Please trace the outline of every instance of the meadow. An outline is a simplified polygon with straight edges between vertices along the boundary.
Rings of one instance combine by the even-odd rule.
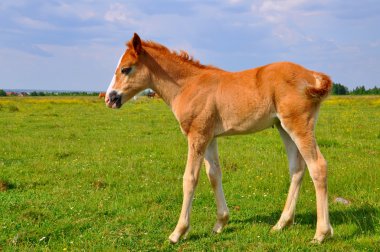
[[[222,234],[215,235],[211,233],[216,216],[215,200],[206,175],[202,172],[195,196],[192,214],[192,229],[188,237],[175,245],[168,244],[168,236],[176,225],[182,202],[182,177],[186,160],[187,148],[186,140],[169,108],[160,100],[141,99],[124,105],[121,110],[112,110],[105,107],[104,102],[96,97],[26,97],[0,98],[0,251],[115,251],[145,251],[149,250],[190,251],[380,251],[380,96],[342,97],[331,97],[322,104],[316,131],[318,143],[329,165],[329,189],[330,217],[335,233],[333,238],[320,245],[310,244],[315,231],[316,218],[315,191],[309,175],[305,174],[297,207],[295,225],[282,232],[273,234],[268,232],[278,219],[285,201],[289,184],[287,161],[283,145],[276,129],[270,129],[251,135],[227,137],[218,139],[223,175],[223,185],[231,215],[229,224]],[[347,199],[347,205],[334,200],[339,197]]]

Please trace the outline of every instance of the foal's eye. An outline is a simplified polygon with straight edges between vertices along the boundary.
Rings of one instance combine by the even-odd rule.
[[[133,67],[125,67],[121,69],[121,73],[125,74],[126,75],[127,75],[131,72],[132,68]]]

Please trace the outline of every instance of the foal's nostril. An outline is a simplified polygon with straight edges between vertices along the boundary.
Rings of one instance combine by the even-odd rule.
[[[109,95],[109,98],[110,102],[114,102],[118,99],[117,98],[118,95],[116,91],[111,91]]]
[[[111,105],[115,105],[116,108],[120,108],[121,107],[121,103],[122,97],[121,95],[116,92],[118,91],[111,91],[109,94],[109,102]]]

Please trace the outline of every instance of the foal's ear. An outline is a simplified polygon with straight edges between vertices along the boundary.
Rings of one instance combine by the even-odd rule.
[[[139,55],[142,51],[142,47],[141,40],[138,34],[136,33],[134,33],[134,35],[132,39],[132,44],[133,48],[137,55]]]

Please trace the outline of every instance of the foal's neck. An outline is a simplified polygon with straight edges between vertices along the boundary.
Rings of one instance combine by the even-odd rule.
[[[188,83],[190,79],[202,74],[208,70],[207,67],[203,68],[197,66],[189,62],[182,60],[177,56],[173,55],[163,54],[153,49],[147,49],[148,53],[146,56],[146,63],[150,69],[152,73],[152,79],[151,88],[160,95],[167,104],[171,106],[172,102],[177,95],[180,91],[182,87]]]

